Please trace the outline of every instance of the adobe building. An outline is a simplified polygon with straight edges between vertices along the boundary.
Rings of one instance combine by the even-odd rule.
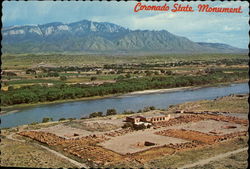
[[[146,122],[156,123],[157,122],[168,121],[170,118],[170,114],[167,116],[163,114],[152,114],[154,115],[149,115],[141,116],[141,121]]]
[[[126,121],[129,122],[133,122],[131,123],[137,124],[141,122],[148,123],[154,123],[158,122],[167,121],[170,119],[170,114],[167,116],[163,114],[152,114],[152,115],[136,116],[132,116],[126,117]]]

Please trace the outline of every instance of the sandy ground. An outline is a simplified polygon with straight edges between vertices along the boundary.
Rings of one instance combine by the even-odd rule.
[[[112,119],[106,118],[108,119],[95,119],[79,120],[73,121],[67,124],[60,124],[53,126],[42,128],[35,131],[40,131],[52,133],[57,135],[61,137],[68,138],[78,138],[90,135],[102,135],[109,132],[115,131],[116,129],[120,129],[120,127],[124,124],[123,120],[125,120],[123,118],[119,119]],[[109,125],[113,125],[118,127],[109,127],[112,129],[105,131],[94,131],[94,129],[97,130],[96,126],[103,126],[103,128],[107,128],[107,126],[105,126],[105,124],[109,126]],[[78,134],[78,136],[74,136],[74,134]]]
[[[145,94],[158,93],[171,92],[184,90],[194,88],[192,87],[180,87],[176,88],[162,89],[144,90],[142,91],[137,91],[126,94],[121,97],[134,95]],[[196,89],[195,87],[194,89]]]
[[[110,123],[117,126],[121,127],[124,123],[125,118],[121,118],[113,117],[112,116],[110,117],[106,118],[108,117],[97,119],[88,119],[83,122],[89,122],[94,123],[98,122],[96,123],[105,123],[103,124],[108,123]]]
[[[227,114],[223,114],[221,115],[227,116],[231,116],[244,119],[248,119],[248,114],[234,113],[229,113]]]
[[[104,132],[93,132],[81,129],[74,128],[60,124],[58,125],[49,127],[36,130],[36,131],[40,131],[52,133],[57,135],[61,137],[68,138],[75,138],[82,137],[95,134],[97,135],[102,133]],[[74,134],[78,134],[80,136],[74,136]]]
[[[205,133],[212,134],[208,132],[216,132],[220,135],[222,135],[237,132],[243,131],[247,131],[247,127],[239,124],[232,123],[219,121],[211,120],[207,120],[203,121],[195,122],[185,124],[181,124],[177,126],[171,126],[166,128],[169,129],[182,129],[198,131],[204,133]],[[224,126],[235,126],[236,128],[227,129],[222,127],[226,127]]]
[[[109,140],[101,143],[99,144],[105,148],[106,148],[121,154],[132,153],[133,153],[149,149],[153,147],[156,147],[166,145],[171,143],[175,144],[176,143],[181,143],[188,142],[188,141],[171,137],[161,136],[153,133],[159,130],[149,129],[145,129],[147,130],[134,131],[134,132],[112,138]],[[145,141],[148,141],[157,144],[153,146],[143,146],[143,145]]]

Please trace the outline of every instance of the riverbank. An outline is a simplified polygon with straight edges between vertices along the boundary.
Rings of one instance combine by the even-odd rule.
[[[238,81],[222,83],[211,84],[199,86],[191,86],[174,88],[162,89],[157,89],[149,90],[139,91],[128,93],[123,93],[113,94],[102,96],[97,96],[81,98],[73,99],[58,100],[51,102],[41,102],[29,104],[24,104],[9,106],[2,107],[2,111],[1,111],[0,115],[8,114],[10,113],[19,111],[25,108],[45,105],[63,103],[72,102],[92,100],[103,99],[115,97],[124,97],[128,96],[141,95],[157,93],[163,93],[179,91],[188,90],[194,90],[209,87],[214,87],[218,86],[223,85],[223,86],[232,84],[245,83],[249,81],[247,80],[241,80],[239,81]]]

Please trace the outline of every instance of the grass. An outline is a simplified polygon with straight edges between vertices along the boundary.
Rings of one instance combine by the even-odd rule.
[[[112,64],[133,63],[158,63],[171,62],[184,61],[203,60],[207,61],[208,60],[231,59],[242,59],[248,58],[247,54],[177,54],[155,55],[145,54],[141,55],[137,55],[115,56],[105,55],[83,54],[56,54],[50,53],[52,54],[4,54],[2,57],[2,65],[3,69],[10,68],[25,68],[29,67],[34,66],[40,63],[48,64],[58,66],[73,66],[71,65],[78,66],[88,65],[90,66],[107,64],[114,63]]]
[[[210,146],[205,147],[200,149],[195,149],[187,151],[181,152],[177,152],[176,154],[163,157],[163,158],[157,160],[153,160],[145,165],[149,166],[147,167],[158,168],[170,167],[173,168],[180,167],[184,165],[193,163],[203,159],[209,158],[219,154],[225,153],[227,152],[236,150],[240,148],[247,147],[248,145],[247,146],[248,137],[240,137],[242,138],[238,138],[224,142]]]
[[[200,112],[205,111],[211,111],[215,112],[216,111],[221,112],[240,113],[244,113],[244,114],[248,113],[249,108],[248,99],[248,95],[244,95],[244,97],[230,96],[228,96],[220,98],[213,100],[200,100],[202,101],[189,102],[174,106],[170,110],[174,111],[177,110],[184,110]]]
[[[190,168],[191,169],[224,169],[246,169],[248,165],[248,152],[246,151],[242,151],[244,152],[237,153],[225,158],[221,159],[217,161],[212,161],[209,163],[202,166],[198,166]]]
[[[28,84],[33,83],[31,84],[40,83],[63,83],[63,82],[59,80],[49,79],[26,79],[22,80],[8,81],[9,86],[10,85],[19,84]]]
[[[57,168],[61,167],[66,168],[72,168],[77,167],[67,161],[51,153],[36,145],[24,142],[25,143],[11,140],[5,138],[1,138],[1,144],[0,142],[1,152],[1,166],[12,167],[25,167],[46,168]]]

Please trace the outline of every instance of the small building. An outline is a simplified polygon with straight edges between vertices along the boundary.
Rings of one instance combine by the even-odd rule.
[[[151,122],[152,123],[164,121],[168,121],[170,118],[170,114],[167,116],[163,114],[155,114],[151,115],[141,116],[141,121],[146,122]]]
[[[132,116],[126,117],[126,121],[129,122],[131,122],[135,124],[138,124],[142,122],[145,123],[152,123],[164,121],[168,121],[170,118],[170,114],[167,116],[163,114],[152,114],[152,115],[136,116]]]
[[[126,117],[126,121],[128,122],[132,122],[132,123],[136,124],[140,122],[140,116],[128,116],[130,117]]]

